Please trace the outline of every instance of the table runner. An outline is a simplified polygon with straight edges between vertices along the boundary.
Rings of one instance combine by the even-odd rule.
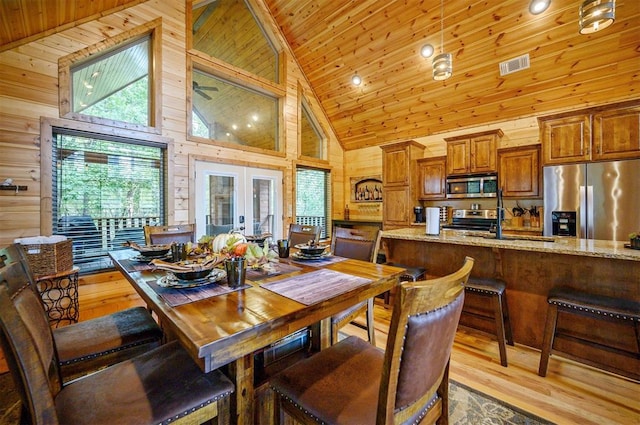
[[[246,283],[244,286],[236,288],[231,288],[226,285],[220,285],[216,283],[190,288],[167,288],[159,286],[155,281],[149,281],[148,283],[151,288],[164,299],[166,303],[173,307],[212,297],[252,287]]]
[[[309,305],[321,302],[371,282],[371,280],[327,269],[318,270],[262,285],[261,287],[306,305]]]

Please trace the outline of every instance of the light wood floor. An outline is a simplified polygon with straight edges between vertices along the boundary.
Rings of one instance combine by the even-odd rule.
[[[640,425],[640,384],[557,356],[552,356],[547,377],[543,378],[537,375],[539,351],[521,345],[507,346],[509,366],[505,368],[500,365],[497,343],[489,337],[475,331],[459,330],[454,344],[450,374],[451,379],[558,424],[611,424]],[[129,284],[116,272],[81,278],[80,292],[80,320],[85,320],[136,305],[144,305]],[[376,303],[375,309],[377,346],[385,348],[391,311]],[[358,335],[366,340],[366,331],[350,325],[344,328],[345,333]],[[8,370],[0,354],[0,373]]]
[[[490,337],[474,330],[460,329],[455,339],[450,370],[450,378],[465,385],[558,424],[640,424],[640,383],[556,356],[552,356],[547,377],[543,378],[537,375],[540,351],[521,345],[507,346],[509,367],[500,366],[497,342]],[[376,304],[375,308],[376,330],[376,346],[385,347],[391,312]],[[367,338],[365,331],[355,326],[350,325],[342,329],[344,333]]]

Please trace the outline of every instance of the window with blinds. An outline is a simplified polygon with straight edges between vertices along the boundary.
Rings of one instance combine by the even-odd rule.
[[[298,167],[296,171],[296,223],[304,225],[317,225],[322,226],[321,238],[327,238],[329,234],[331,211],[331,195],[330,172],[325,170],[302,167]]]
[[[133,139],[106,136],[65,129],[55,129],[53,136],[52,215],[53,233],[65,235],[73,240],[74,265],[79,266],[82,272],[93,272],[112,267],[107,251],[121,249],[128,240],[144,245],[143,225],[162,225],[165,221],[165,188],[166,174],[164,145]]]

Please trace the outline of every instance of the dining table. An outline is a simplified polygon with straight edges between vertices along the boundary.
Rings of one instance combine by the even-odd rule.
[[[115,267],[133,287],[157,318],[168,340],[178,340],[205,373],[222,368],[236,386],[231,403],[231,419],[234,424],[256,424],[255,407],[254,356],[261,350],[302,329],[311,328],[311,351],[316,352],[331,345],[331,316],[357,303],[386,292],[398,284],[403,268],[328,255],[311,261],[295,255],[294,249],[288,258],[280,258],[268,268],[247,268],[245,284],[230,288],[225,279],[189,288],[168,284],[171,273],[145,261],[133,250],[126,249],[109,252]]]

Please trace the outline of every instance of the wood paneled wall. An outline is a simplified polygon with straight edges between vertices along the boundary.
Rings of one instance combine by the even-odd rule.
[[[173,139],[173,154],[169,159],[169,172],[173,179],[170,196],[169,223],[185,223],[193,220],[194,210],[189,202],[193,199],[194,171],[189,168],[190,158],[196,157],[235,163],[241,158],[243,163],[258,167],[265,164],[284,170],[285,225],[289,222],[294,214],[293,184],[296,163],[330,168],[334,179],[333,198],[337,210],[342,210],[344,191],[344,174],[342,150],[308,84],[282,39],[274,40],[283,48],[286,93],[283,99],[284,120],[281,136],[286,148],[285,154],[271,155],[222,147],[206,143],[195,143],[187,139],[187,95],[190,91],[186,66],[187,61],[185,3],[181,0],[150,0],[0,53],[0,181],[11,177],[15,184],[28,186],[28,190],[17,193],[6,191],[0,192],[0,244],[5,245],[20,237],[40,235],[41,199],[41,185],[50,183],[43,180],[40,171],[40,117],[61,118],[58,103],[58,62],[60,58],[156,19],[161,19],[161,70],[162,110],[161,135]],[[328,138],[328,161],[298,161],[298,106],[300,93],[304,94]],[[279,37],[278,29],[260,2],[252,2],[253,9],[271,33]]]

